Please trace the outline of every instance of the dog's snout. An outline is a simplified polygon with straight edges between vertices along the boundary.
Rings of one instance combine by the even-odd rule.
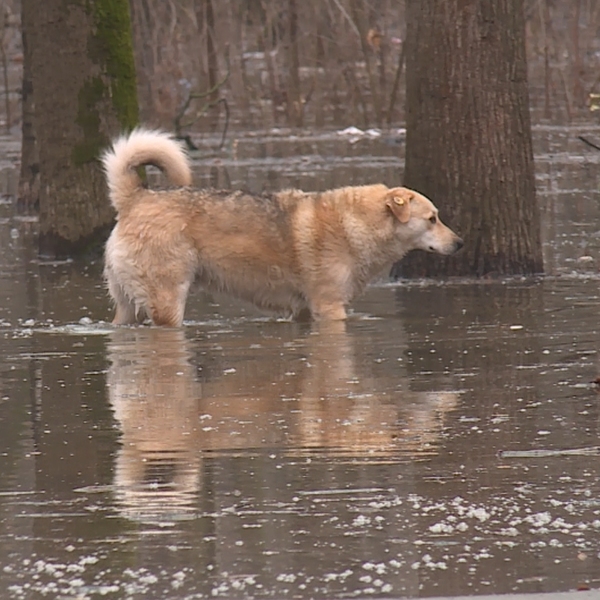
[[[457,252],[464,247],[464,242],[462,238],[458,238],[455,242],[455,252]]]

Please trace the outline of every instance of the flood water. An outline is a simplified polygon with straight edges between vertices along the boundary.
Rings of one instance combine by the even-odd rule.
[[[13,217],[9,198],[0,207],[0,585],[8,598],[301,598],[404,597],[600,589],[600,394],[593,382],[600,374],[598,354],[600,293],[600,154],[576,139],[580,132],[600,141],[600,128],[544,128],[535,129],[538,192],[543,220],[547,276],[522,280],[379,283],[356,302],[346,325],[314,326],[275,320],[241,304],[197,291],[191,296],[183,329],[113,328],[99,263],[47,263],[38,261],[33,243],[34,222]],[[402,148],[393,135],[355,141],[328,134],[291,138],[286,132],[239,136],[231,153],[196,159],[197,184],[251,188],[253,192],[295,185],[308,190],[379,181],[395,186],[402,181]],[[9,163],[3,167],[5,194],[15,190]]]

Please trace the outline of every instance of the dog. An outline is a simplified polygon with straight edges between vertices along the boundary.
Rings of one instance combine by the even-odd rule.
[[[207,290],[224,292],[280,315],[300,319],[309,316],[316,320],[344,320],[347,306],[384,267],[402,258],[409,250],[418,249],[451,256],[463,246],[463,239],[442,223],[433,202],[415,191],[401,187],[389,188],[382,184],[347,187],[321,192],[305,192],[294,189],[256,196],[242,191],[193,189],[190,165],[182,145],[164,132],[139,128],[117,139],[102,157],[110,199],[117,213],[117,222],[106,244],[104,275],[116,309],[114,325],[142,323],[148,318],[156,325],[181,327],[190,284],[196,279]],[[138,170],[149,163],[163,170],[174,189],[146,190]]]

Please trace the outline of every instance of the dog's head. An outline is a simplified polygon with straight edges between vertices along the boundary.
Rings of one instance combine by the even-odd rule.
[[[415,191],[401,187],[389,189],[386,195],[386,205],[393,216],[397,221],[399,234],[405,242],[409,243],[413,249],[420,249],[445,255],[449,255],[458,251],[464,244],[463,240],[440,220],[437,209],[429,199]]]

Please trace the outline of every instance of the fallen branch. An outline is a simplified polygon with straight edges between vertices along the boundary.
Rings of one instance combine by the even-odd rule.
[[[596,446],[588,447],[570,449],[558,449],[554,450],[548,449],[517,450],[513,451],[508,450],[499,452],[499,458],[507,459],[530,458],[542,458],[564,456],[600,456],[600,447]]]
[[[578,136],[578,140],[579,139],[586,144],[595,149],[600,151],[600,146],[599,146],[588,140],[582,136]]]

